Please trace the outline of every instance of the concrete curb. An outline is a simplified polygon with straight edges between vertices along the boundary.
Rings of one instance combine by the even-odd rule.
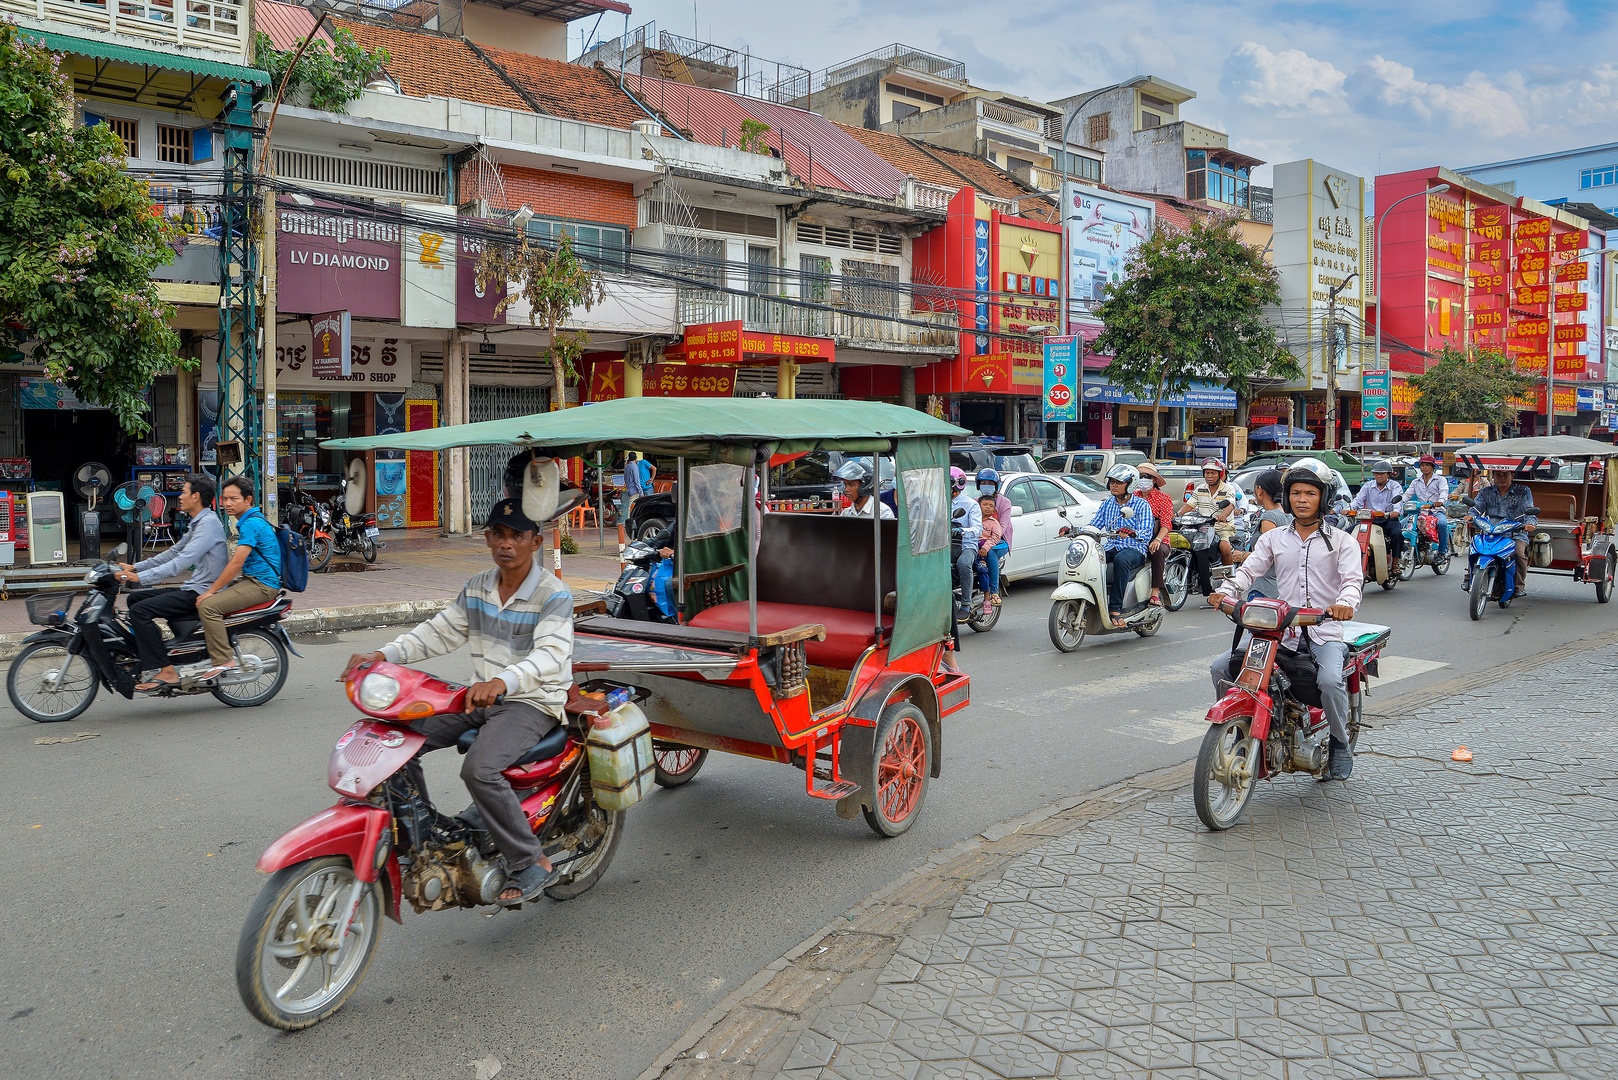
[[[281,623],[290,635],[406,625],[413,625],[438,613],[449,603],[450,597],[419,600],[355,605],[326,608],[293,609]],[[36,631],[0,635],[0,661],[10,661],[21,651],[22,642]]]

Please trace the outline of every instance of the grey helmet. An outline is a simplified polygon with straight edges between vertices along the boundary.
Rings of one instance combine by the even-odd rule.
[[[856,481],[859,485],[855,499],[864,498],[872,493],[873,472],[868,459],[855,457],[847,460],[832,474],[834,478],[843,481]]]
[[[1113,466],[1106,474],[1106,479],[1109,483],[1113,481],[1122,481],[1128,488],[1132,488],[1140,475],[1137,469],[1125,463],[1120,463]]]

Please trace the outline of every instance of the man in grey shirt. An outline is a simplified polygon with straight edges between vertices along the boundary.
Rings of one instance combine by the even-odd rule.
[[[130,593],[128,605],[132,630],[144,672],[156,671],[154,678],[135,687],[142,693],[156,692],[163,685],[177,685],[180,677],[168,659],[161,635],[153,620],[161,617],[171,624],[182,619],[198,619],[196,601],[220,575],[228,560],[228,548],[222,523],[212,508],[215,492],[214,480],[204,475],[190,475],[183,485],[179,498],[180,509],[191,516],[191,525],[180,542],[156,557],[133,564],[119,564],[118,581],[141,585],[168,580],[190,569],[192,574],[181,588],[145,589]]]

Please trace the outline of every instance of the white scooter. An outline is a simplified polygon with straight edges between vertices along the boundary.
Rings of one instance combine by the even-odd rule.
[[[1104,540],[1118,535],[1087,526],[1064,528],[1061,534],[1072,538],[1065,555],[1048,622],[1051,641],[1061,652],[1074,652],[1090,632],[1103,635],[1131,632],[1148,638],[1157,632],[1165,615],[1164,607],[1149,605],[1151,589],[1151,566],[1149,561],[1143,563],[1124,593],[1122,616],[1125,625],[1120,629],[1113,626],[1107,612],[1108,583],[1113,569],[1103,549]]]

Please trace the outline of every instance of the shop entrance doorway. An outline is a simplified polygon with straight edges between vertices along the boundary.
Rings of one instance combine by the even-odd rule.
[[[53,487],[62,491],[70,512],[68,516],[69,535],[75,538],[79,536],[80,511],[87,506],[74,489],[73,475],[78,466],[89,461],[99,461],[110,468],[114,486],[127,481],[134,462],[133,453],[134,441],[125,435],[111,411],[102,409],[51,410],[46,409],[23,409],[24,452],[31,461],[36,490]],[[111,514],[103,514],[103,536],[117,529]]]
[[[482,386],[474,385],[469,388],[468,406],[469,422],[475,422],[529,415],[548,411],[550,400],[549,389],[528,387]],[[473,446],[468,449],[469,484],[472,518],[475,524],[481,525],[502,488],[505,466],[515,449],[509,447]]]

